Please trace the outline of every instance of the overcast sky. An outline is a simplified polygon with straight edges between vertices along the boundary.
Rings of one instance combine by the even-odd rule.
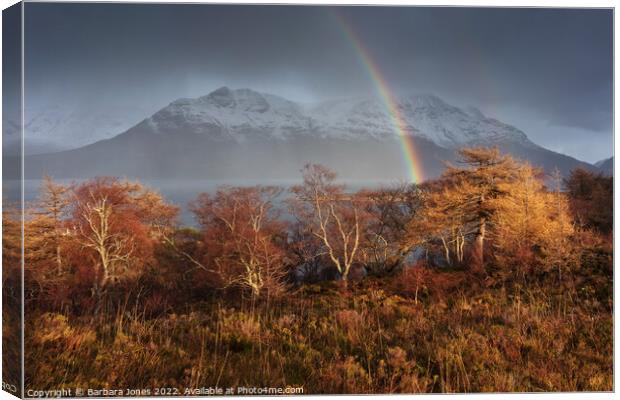
[[[314,101],[326,98],[373,94],[375,89],[343,29],[328,7],[286,6],[154,5],[27,3],[25,13],[27,108],[58,104],[79,104],[90,108],[140,104],[141,108],[154,111],[180,97],[198,97],[224,85],[236,88],[247,87],[276,94],[298,101]],[[612,96],[613,92],[612,10],[521,9],[340,7],[337,11],[355,30],[393,88],[400,93],[431,92],[458,106],[475,105],[488,114],[523,129],[537,144],[592,162],[612,155],[613,132]]]

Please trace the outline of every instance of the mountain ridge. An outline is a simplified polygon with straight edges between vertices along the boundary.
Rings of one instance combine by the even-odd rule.
[[[592,169],[596,167],[562,154],[553,152],[535,144],[519,129],[487,116],[473,106],[464,109],[451,105],[433,94],[411,95],[398,98],[396,105],[400,119],[398,123],[377,97],[338,99],[312,104],[299,104],[278,96],[247,89],[222,87],[203,97],[177,99],[119,135],[75,149],[56,153],[26,157],[26,177],[37,178],[45,173],[56,177],[69,178],[99,175],[114,175],[138,177],[198,177],[212,179],[227,179],[231,177],[297,177],[303,162],[318,162],[330,166],[347,179],[408,179],[406,164],[402,158],[401,142],[397,130],[401,122],[410,138],[415,144],[426,178],[437,177],[443,170],[445,161],[453,160],[457,149],[466,146],[494,146],[548,170],[558,167],[564,173],[575,167]]]
[[[313,104],[301,105],[275,95],[257,92],[250,89],[232,90],[224,86],[207,95],[193,99],[177,99],[147,119],[155,129],[163,132],[182,129],[198,133],[215,130],[224,136],[237,140],[248,140],[247,134],[261,132],[277,139],[284,139],[296,134],[306,134],[355,139],[361,137],[383,139],[396,137],[397,127],[393,116],[388,113],[384,104],[376,97],[364,97],[329,100]],[[454,148],[465,145],[473,140],[479,141],[505,139],[530,144],[525,133],[496,119],[487,117],[477,109],[470,108],[468,112],[450,104],[431,94],[421,94],[399,98],[396,104],[406,131],[415,136],[423,137],[443,147]]]

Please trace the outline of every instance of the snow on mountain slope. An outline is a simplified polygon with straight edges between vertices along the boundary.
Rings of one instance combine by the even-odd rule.
[[[373,97],[331,100],[315,104],[298,104],[276,96],[245,89],[233,90],[223,87],[203,97],[177,100],[119,135],[72,150],[26,157],[27,176],[35,179],[46,173],[52,176],[68,178],[108,175],[157,178],[194,178],[218,180],[239,179],[297,179],[299,170],[308,162],[325,164],[342,177],[355,180],[391,181],[409,179],[394,118],[379,99]],[[559,168],[565,176],[574,168],[596,168],[573,158],[547,150],[529,141],[524,133],[516,128],[484,115],[481,111],[471,107],[463,109],[453,106],[433,95],[418,95],[398,98],[396,106],[407,132],[414,135],[419,165],[423,166],[424,178],[429,179],[439,176],[445,168],[444,161],[454,161],[456,149],[469,145],[497,145],[501,150],[549,171]],[[7,167],[20,164],[7,162]]]
[[[225,86],[205,96],[195,99],[179,99],[145,121],[157,132],[171,133],[180,131],[210,135],[214,139],[225,140],[229,139],[239,142],[259,138],[282,139],[298,135],[311,135],[317,137],[333,137],[341,139],[369,138],[376,139],[395,139],[397,134],[397,126],[394,118],[379,99],[374,97],[332,100],[310,105],[300,105],[277,96],[259,93],[248,89],[231,90]],[[521,144],[531,144],[524,133],[516,128],[485,116],[479,110],[471,108],[466,111],[451,105],[432,95],[417,95],[397,99],[398,111],[408,133],[425,138],[444,148],[456,148],[466,144],[489,143],[504,141],[517,142]]]
[[[87,105],[76,106],[60,105],[53,105],[39,108],[26,108],[24,132],[25,149],[26,153],[36,153],[43,150],[54,151],[78,147],[92,143],[96,141],[112,137],[128,129],[149,112],[146,108],[138,106],[117,105],[112,107],[94,107]],[[20,141],[19,130],[9,140]]]
[[[168,106],[154,114],[147,122],[159,133],[168,133],[182,131],[197,134],[209,134],[214,139],[232,139],[239,142],[245,141],[250,135],[254,138],[261,137],[284,138],[299,132],[306,131],[311,128],[310,118],[304,114],[300,106],[282,98],[272,95],[265,95],[246,89],[233,90],[223,87],[205,96],[195,99],[180,99],[173,102]]]
[[[193,99],[178,99],[143,121],[141,126],[156,134],[178,134],[179,132],[206,135],[212,140],[243,142],[268,139],[283,140],[304,135],[320,138],[393,140],[397,138],[397,128],[394,116],[389,113],[384,103],[378,97],[349,98],[330,100],[314,104],[299,104],[274,95],[243,89],[232,90],[223,86],[205,96]],[[533,145],[521,130],[488,117],[473,107],[462,109],[451,105],[434,95],[412,95],[396,99],[396,104],[407,133],[424,138],[444,148],[452,149],[471,144],[486,144],[514,142],[524,145]],[[144,107],[120,105],[112,107],[73,107],[57,105],[39,109],[27,109],[25,131],[26,153],[48,152],[79,147],[112,137],[128,129],[148,113]],[[11,135],[7,135],[6,145],[10,145]],[[13,135],[17,146],[19,135]]]
[[[397,99],[398,113],[402,119],[406,132],[416,136],[421,136],[445,148],[458,148],[465,144],[478,143],[490,143],[500,141],[512,141],[524,144],[529,142],[525,134],[515,128],[483,115],[479,110],[470,108],[469,112],[448,104],[436,96],[430,95],[417,95]],[[394,116],[389,114],[384,104],[375,97],[366,99],[333,101],[320,104],[310,111],[321,131],[334,133],[340,136],[354,136],[358,134],[371,136],[377,138],[393,136],[397,132],[397,128]]]

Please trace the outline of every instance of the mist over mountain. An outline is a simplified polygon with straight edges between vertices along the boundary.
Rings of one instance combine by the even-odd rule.
[[[112,175],[146,178],[196,178],[214,180],[249,180],[298,179],[300,169],[308,162],[324,164],[337,171],[342,178],[349,180],[392,182],[409,178],[395,121],[379,98],[371,97],[337,99],[313,104],[299,104],[277,96],[246,89],[233,90],[223,87],[205,96],[193,99],[178,99],[119,135],[75,149],[49,154],[26,156],[26,178],[39,178],[45,173],[57,178],[83,178],[98,175]],[[595,166],[549,150],[535,144],[520,129],[487,116],[480,110],[470,107],[464,109],[451,105],[433,94],[404,96],[396,99],[398,111],[407,131],[411,134],[425,179],[436,177],[443,171],[446,161],[455,160],[455,150],[465,146],[495,146],[548,171],[557,167],[566,175],[573,168],[580,167],[597,170]]]
[[[26,155],[61,151],[81,147],[103,139],[111,138],[131,127],[148,112],[148,107],[144,107],[134,104],[130,105],[126,104],[99,106],[90,104],[81,106],[53,104],[45,107],[25,108],[25,126],[24,151]],[[16,153],[21,146],[21,140],[19,126],[19,115],[12,118],[7,118],[3,140],[3,145],[9,153]]]

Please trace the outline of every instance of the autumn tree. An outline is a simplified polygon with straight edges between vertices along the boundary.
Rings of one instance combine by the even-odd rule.
[[[401,184],[396,186],[374,190],[363,190],[358,193],[359,201],[364,208],[368,221],[364,233],[366,246],[361,248],[362,257],[369,272],[380,275],[392,272],[401,268],[406,258],[416,243],[409,240],[407,234],[408,227],[412,220],[419,215],[422,203],[422,193],[416,185]]]
[[[294,199],[291,203],[293,213],[313,237],[320,243],[321,253],[326,255],[327,260],[337,271],[342,281],[346,284],[352,267],[360,258],[360,248],[368,219],[363,204],[363,197],[345,192],[345,187],[335,183],[336,173],[321,165],[309,164],[303,168],[303,184],[295,186],[291,189],[294,195]]]
[[[557,188],[551,192],[545,187],[543,171],[521,163],[516,170],[516,179],[511,182],[505,182],[500,185],[502,190],[506,195],[497,200],[497,212],[493,215],[494,231],[494,244],[497,250],[496,257],[501,266],[513,266],[517,271],[508,271],[504,269],[503,274],[515,273],[522,282],[530,273],[542,273],[552,269],[557,270],[560,277],[563,269],[567,267],[575,260],[571,260],[574,250],[570,243],[570,236],[573,232],[573,226],[569,217],[566,195]]]
[[[569,199],[570,207],[572,213],[577,221],[588,228],[593,228],[603,233],[608,233],[612,231],[613,227],[613,178],[595,174],[580,168],[572,171],[565,183]]]
[[[39,213],[37,208],[30,206],[25,211],[26,217],[24,223],[24,277],[25,283],[24,300],[27,306],[34,302],[41,303],[51,303],[56,291],[67,285],[65,270],[60,270],[58,266],[61,245],[60,236],[55,235],[53,224],[48,217]]]
[[[461,265],[464,261],[466,238],[470,236],[475,232],[476,226],[469,221],[466,208],[462,206],[466,201],[464,193],[455,189],[452,181],[442,179],[426,182],[421,185],[424,202],[418,217],[410,223],[408,231],[408,238],[434,253],[435,248],[439,248],[445,262],[449,266]]]
[[[38,249],[42,251],[49,249],[53,254],[53,258],[56,268],[56,273],[59,277],[64,272],[63,257],[61,251],[62,241],[63,235],[66,235],[65,219],[69,203],[69,198],[68,194],[69,190],[67,186],[54,182],[51,177],[45,175],[42,184],[39,197],[36,203],[35,209],[31,212],[34,218],[31,224],[36,236],[42,241],[42,245]]]
[[[25,261],[24,271],[25,287],[25,301],[28,305],[34,301],[49,303],[54,303],[63,297],[58,295],[67,285],[67,269],[65,265],[63,252],[68,238],[67,230],[65,225],[68,205],[68,187],[54,182],[51,178],[46,176],[43,180],[39,192],[39,196],[33,201],[25,205],[24,237]]]
[[[203,254],[200,260],[194,260],[195,268],[202,270],[222,288],[234,285],[249,289],[255,298],[265,291],[269,294],[278,294],[283,290],[285,273],[283,244],[285,240],[284,225],[280,222],[273,203],[283,190],[272,186],[257,186],[255,187],[220,187],[214,195],[204,193],[199,195],[198,199],[192,203],[191,207],[202,230]]]
[[[73,187],[70,219],[68,225],[74,238],[75,247],[73,257],[74,262],[83,265],[92,272],[93,278],[92,292],[97,301],[97,307],[101,307],[101,301],[110,284],[138,276],[147,264],[152,261],[154,246],[161,241],[162,226],[172,225],[177,212],[176,208],[167,204],[158,194],[138,184],[111,178],[96,178]]]
[[[442,177],[447,187],[442,194],[453,201],[448,207],[464,215],[465,223],[473,226],[472,270],[482,271],[484,267],[484,251],[488,225],[497,210],[497,199],[506,195],[503,185],[508,182],[512,182],[517,178],[515,173],[516,163],[510,156],[501,154],[498,148],[466,148],[459,151],[459,162],[461,166],[449,166]],[[468,228],[465,233],[470,233]]]
[[[322,278],[321,274],[324,263],[323,245],[307,228],[305,224],[301,221],[294,221],[289,224],[289,233],[287,247],[290,263],[296,267],[289,272],[299,276],[294,276],[294,278],[300,277],[304,282],[318,282]]]

